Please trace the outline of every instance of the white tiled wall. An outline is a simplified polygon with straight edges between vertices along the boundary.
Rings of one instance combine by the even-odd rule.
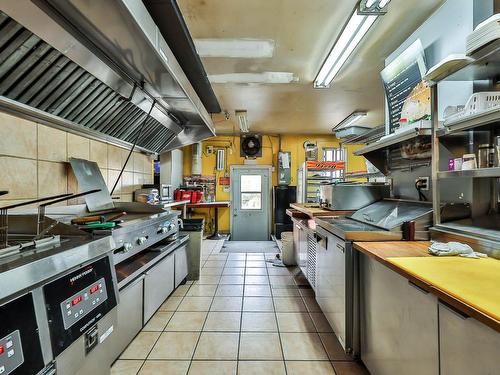
[[[110,191],[128,155],[128,150],[101,142],[92,140],[7,114],[0,111],[0,190],[9,190],[9,194],[0,198],[0,207],[27,200],[47,196],[79,191],[76,180],[67,161],[72,157],[86,159],[97,162]],[[121,201],[131,201],[133,197],[133,191],[139,188],[143,183],[152,183],[153,175],[151,158],[135,151],[128,163],[120,181],[117,186],[114,196],[119,197]],[[69,204],[79,203],[74,201]]]

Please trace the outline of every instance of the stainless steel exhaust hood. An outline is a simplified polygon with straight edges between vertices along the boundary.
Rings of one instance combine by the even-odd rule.
[[[125,146],[132,144],[138,135],[139,129],[154,100],[154,107],[137,144],[143,151],[158,153],[194,143],[214,135],[214,128],[209,115],[142,2],[138,0],[113,0],[99,1],[77,0],[1,0],[0,5],[0,108],[66,130]]]

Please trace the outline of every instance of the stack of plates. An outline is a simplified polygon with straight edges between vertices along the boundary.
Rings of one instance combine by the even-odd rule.
[[[486,45],[500,38],[500,14],[495,14],[477,26],[475,30],[467,37],[466,54],[470,56],[472,54]]]

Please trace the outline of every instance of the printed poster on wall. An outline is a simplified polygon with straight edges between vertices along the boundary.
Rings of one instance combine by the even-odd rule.
[[[389,134],[402,130],[399,126],[404,127],[421,120],[429,120],[431,115],[430,89],[427,83],[423,79],[426,72],[425,57],[424,50],[420,39],[418,39],[382,71],[381,75],[384,85],[388,104],[389,116]]]

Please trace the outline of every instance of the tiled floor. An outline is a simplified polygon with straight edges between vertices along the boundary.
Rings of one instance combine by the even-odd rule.
[[[314,294],[301,274],[295,269],[277,268],[264,261],[275,254],[251,253],[221,253],[222,241],[204,241],[203,264],[200,280],[179,287],[168,299],[121,356],[112,369],[112,375],[158,374],[165,375],[285,375],[306,374],[323,375],[366,375],[366,371],[362,366],[348,360],[314,298]]]

